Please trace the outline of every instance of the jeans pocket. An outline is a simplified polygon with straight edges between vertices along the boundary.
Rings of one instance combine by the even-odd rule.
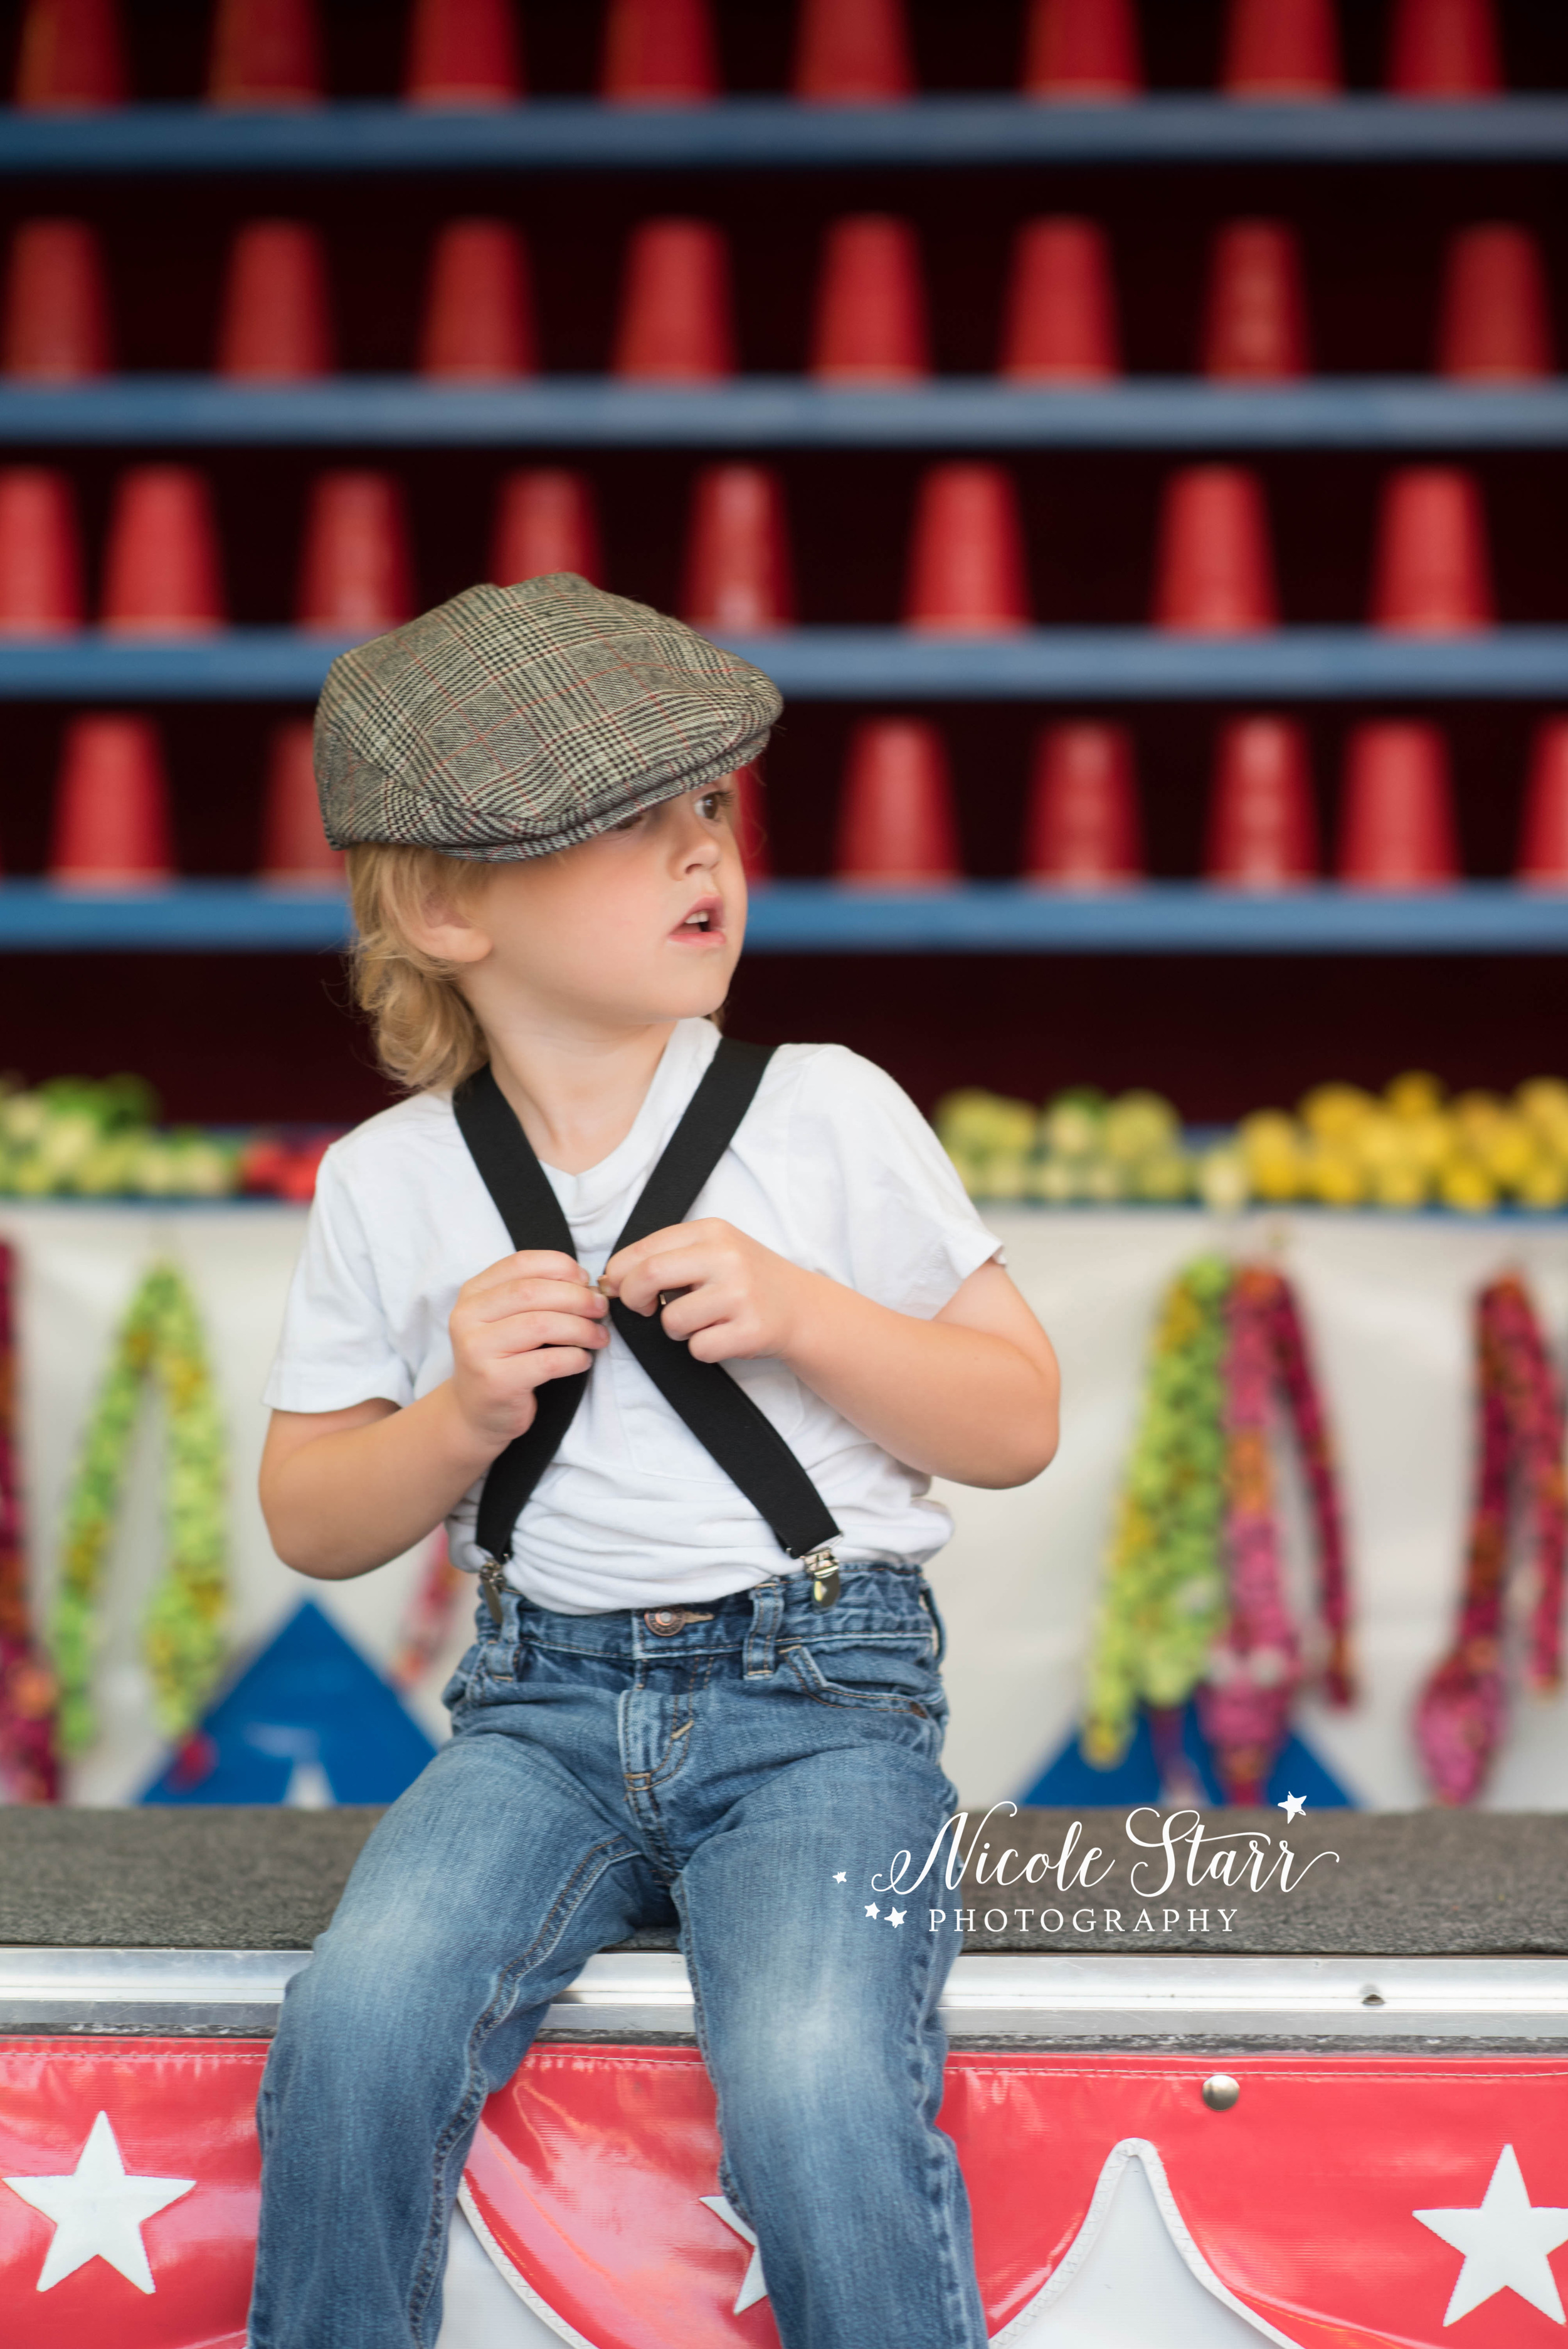
[[[827,1635],[783,1649],[780,1655],[806,1695],[821,1703],[862,1710],[907,1713],[925,1719],[944,1719],[947,1707],[938,1669],[933,1660],[931,1636],[924,1629],[879,1637],[846,1635],[836,1640]]]
[[[476,1641],[467,1651],[441,1692],[440,1702],[449,1713],[454,1713],[469,1698],[476,1665],[480,1652],[480,1646]]]

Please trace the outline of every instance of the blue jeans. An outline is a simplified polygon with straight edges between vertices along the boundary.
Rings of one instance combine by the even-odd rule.
[[[952,2139],[937,2127],[947,2043],[937,2003],[962,1936],[929,1927],[926,1906],[872,1889],[906,1847],[918,1868],[959,1797],[939,1764],[948,1710],[939,1671],[946,1632],[918,1567],[845,1562],[837,1603],[816,1608],[805,1574],[782,1575],[692,1609],[701,1619],[661,1633],[659,1609],[571,1616],[507,1595],[499,1627],[481,1600],[477,1640],[445,1692],[455,1734],[369,1837],[312,1961],[289,1984],[258,2101],[264,2171],[250,2349],[431,2349],[438,2333],[450,2212],[484,2100],[511,2077],[555,1999],[591,1956],[645,1923],[678,1923],[723,2143],[717,2183],[755,2233],[783,2349],[985,2349],[967,2196]]]

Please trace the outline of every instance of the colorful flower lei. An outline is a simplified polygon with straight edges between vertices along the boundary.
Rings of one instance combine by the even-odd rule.
[[[1188,1268],[1167,1292],[1153,1341],[1144,1408],[1120,1506],[1093,1642],[1081,1752],[1094,1765],[1110,1768],[1124,1757],[1140,1703],[1147,1710],[1163,1784],[1171,1788],[1191,1775],[1181,1750],[1181,1710],[1195,1694],[1227,1800],[1257,1803],[1287,1731],[1290,1702],[1303,1677],[1302,1646],[1288,1609],[1280,1565],[1269,1441],[1270,1411],[1278,1390],[1299,1443],[1313,1516],[1326,1651],[1322,1680],[1331,1702],[1348,1703],[1353,1692],[1343,1523],[1326,1426],[1294,1294],[1278,1271],[1204,1257]]]
[[[1206,1677],[1196,1692],[1199,1714],[1228,1802],[1261,1804],[1268,1777],[1287,1734],[1290,1706],[1304,1676],[1301,1643],[1286,1599],[1280,1562],[1270,1442],[1271,1405],[1277,1384],[1297,1439],[1313,1514],[1322,1611],[1327,1634],[1325,1688],[1332,1702],[1347,1703],[1352,1694],[1343,1526],[1326,1430],[1293,1294],[1284,1278],[1273,1268],[1247,1267],[1238,1273],[1227,1303],[1229,1341],[1225,1363],[1226,1515],[1224,1547],[1230,1580],[1230,1617],[1208,1660]]]
[[[1209,1256],[1193,1262],[1170,1285],[1161,1307],[1152,1342],[1145,1402],[1118,1516],[1091,1650],[1082,1752],[1096,1767],[1112,1768],[1127,1754],[1140,1701],[1157,1709],[1183,1705],[1200,1678],[1225,1616],[1225,1586],[1220,1559],[1224,1502],[1225,1444],[1221,1427],[1227,1300],[1233,1278],[1229,1264]]]
[[[1475,1321],[1480,1455],[1456,1643],[1426,1682],[1416,1709],[1416,1738],[1426,1775],[1438,1802],[1455,1806],[1472,1802],[1482,1788],[1504,1728],[1506,1710],[1501,1626],[1511,1516],[1515,1509],[1527,1517],[1537,1578],[1528,1668],[1531,1684],[1543,1693],[1557,1688],[1562,1677],[1561,1623],[1568,1517],[1563,1473],[1564,1416],[1562,1393],[1528,1292],[1511,1275],[1491,1284],[1478,1297]]]
[[[87,1428],[65,1516],[61,1570],[49,1640],[60,1682],[60,1729],[63,1752],[76,1755],[91,1744],[97,1726],[90,1690],[95,1654],[94,1610],[144,1384],[156,1378],[162,1392],[168,1425],[165,1484],[167,1558],[144,1617],[142,1643],[159,1729],[172,1741],[190,1733],[223,1665],[226,1603],[226,1445],[194,1302],[180,1271],[161,1263],[150,1269],[128,1309]]]
[[[55,1748],[56,1681],[34,1640],[29,1611],[15,1413],[16,1383],[13,1298],[15,1257],[12,1247],[0,1241],[0,1792],[14,1804],[49,1804],[58,1798],[58,1776]]]

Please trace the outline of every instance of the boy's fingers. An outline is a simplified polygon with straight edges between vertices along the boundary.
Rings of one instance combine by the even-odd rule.
[[[532,1382],[536,1386],[558,1378],[573,1375],[592,1367],[594,1350],[563,1345],[541,1350],[537,1357],[538,1368]]]
[[[697,1286],[707,1273],[707,1257],[699,1246],[670,1248],[650,1256],[621,1274],[618,1288],[619,1298],[632,1309],[646,1313],[655,1309],[660,1295]],[[607,1267],[605,1279],[611,1278]]]
[[[619,1250],[610,1257],[597,1285],[607,1295],[617,1294],[629,1275],[651,1257],[694,1246],[696,1226],[689,1223],[662,1228]]]
[[[502,1318],[494,1325],[488,1343],[501,1354],[513,1356],[544,1347],[592,1348],[596,1351],[608,1342],[608,1330],[603,1323],[584,1323],[583,1317],[573,1314],[533,1309]]]
[[[521,1278],[545,1279],[567,1282],[577,1288],[593,1288],[591,1277],[577,1260],[558,1250],[521,1250],[498,1260],[475,1277],[467,1286],[475,1295],[503,1282]]]
[[[533,1310],[552,1310],[577,1315],[593,1321],[603,1320],[608,1307],[592,1288],[560,1281],[529,1278],[498,1283],[469,1301],[474,1317],[485,1323],[509,1318],[517,1313]]]

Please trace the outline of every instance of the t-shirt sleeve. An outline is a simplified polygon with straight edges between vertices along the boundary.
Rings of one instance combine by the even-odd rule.
[[[392,1342],[365,1229],[334,1145],[322,1159],[302,1250],[292,1278],[280,1341],[262,1398],[266,1406],[287,1411],[323,1412],[345,1409],[368,1399],[384,1398],[403,1406],[414,1399],[414,1372]]]
[[[1003,1260],[1003,1245],[982,1220],[933,1128],[898,1083],[876,1064],[841,1046],[827,1046],[815,1054],[804,1071],[790,1126],[790,1210],[810,1261],[887,1308],[927,1319],[938,1312],[974,1270],[993,1258]]]

